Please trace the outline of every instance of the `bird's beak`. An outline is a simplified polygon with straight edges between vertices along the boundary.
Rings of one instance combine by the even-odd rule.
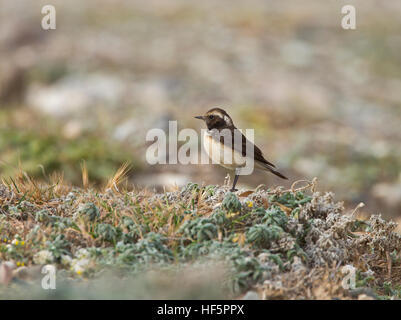
[[[193,118],[204,120],[204,116],[196,116]]]

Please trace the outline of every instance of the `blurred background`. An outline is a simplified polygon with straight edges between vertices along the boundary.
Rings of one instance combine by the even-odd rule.
[[[130,1],[114,0],[60,1],[0,0],[0,175],[12,176],[19,167],[40,179],[56,172],[64,172],[65,181],[81,186],[81,164],[85,161],[93,185],[104,183],[126,159],[134,164],[129,182],[137,186],[161,189],[192,182],[208,184],[222,184],[226,173],[225,169],[210,165],[166,165],[148,166],[145,160],[146,132],[152,128],[168,129],[168,120],[178,120],[179,128],[205,128],[201,122],[193,118],[214,106],[220,106],[227,110],[239,128],[255,128],[255,141],[274,164],[291,179],[287,182],[265,173],[240,178],[240,186],[253,188],[260,184],[289,186],[297,179],[318,177],[320,190],[331,190],[351,208],[363,200],[371,213],[381,213],[393,217],[401,214],[401,2],[373,0],[326,1],[206,0],[202,1],[164,0]],[[54,5],[57,12],[57,29],[44,31],[41,27],[41,8],[48,3]],[[357,30],[341,29],[341,6],[352,3],[356,8]]]

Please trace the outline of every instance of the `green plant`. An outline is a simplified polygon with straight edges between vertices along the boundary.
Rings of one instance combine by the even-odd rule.
[[[242,206],[241,203],[235,194],[231,192],[227,192],[226,196],[224,198],[221,206],[223,210],[225,210],[230,213],[234,212],[238,212],[240,211]]]
[[[256,247],[263,248],[269,248],[272,241],[278,240],[283,232],[282,228],[277,225],[272,225],[270,226],[262,224],[257,225],[253,226],[247,231],[246,236],[247,243],[249,243]]]

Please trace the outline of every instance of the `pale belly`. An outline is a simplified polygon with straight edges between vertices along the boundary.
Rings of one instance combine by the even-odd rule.
[[[246,158],[241,154],[235,150],[233,151],[231,147],[227,147],[222,144],[214,139],[206,132],[204,134],[203,144],[205,151],[209,157],[212,161],[212,163],[218,164],[228,169],[232,170],[246,166]]]

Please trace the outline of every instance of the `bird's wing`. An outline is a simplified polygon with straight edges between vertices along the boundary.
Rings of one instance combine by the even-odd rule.
[[[241,152],[242,156],[246,157],[246,152],[247,142],[249,147],[254,148],[254,160],[260,162],[273,168],[275,168],[274,164],[266,160],[263,155],[261,150],[248,139],[241,133],[241,140],[242,138],[241,144],[235,144],[235,135],[233,129],[232,132],[232,136],[231,134],[232,141],[232,145],[236,151]],[[220,143],[224,144],[224,137],[222,134],[220,137]]]
[[[279,172],[275,170],[275,165],[265,159],[260,149],[255,145],[250,142],[242,133],[242,155],[246,157],[246,143],[249,143],[249,145],[254,147],[254,161],[257,161],[262,164],[262,167],[279,177],[287,180],[288,178]]]
[[[254,148],[254,161],[256,161],[265,169],[276,175],[283,179],[289,179],[283,175],[279,172],[275,170],[275,165],[265,159],[260,149],[250,141],[241,133],[241,137],[242,143],[237,145],[236,143],[235,145],[235,134],[233,134],[234,130],[232,130],[231,129],[232,145],[236,151],[241,152],[242,156],[246,157],[246,145],[247,145]],[[223,135],[219,135],[219,140],[212,136],[212,137],[218,141],[222,144],[225,144],[225,136]]]

